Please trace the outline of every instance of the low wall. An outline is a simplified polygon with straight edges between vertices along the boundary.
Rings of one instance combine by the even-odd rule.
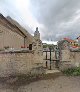
[[[74,51],[66,50],[62,50],[61,54],[62,52],[61,56],[61,60],[60,65],[61,63],[61,68],[69,68],[77,66],[78,68],[80,65],[80,51]]]
[[[16,51],[12,52],[8,51],[10,52],[6,51],[8,52],[0,52],[0,77],[5,77],[18,74],[27,74],[31,71],[37,67],[40,67],[41,62],[42,64],[43,57],[39,54],[37,54],[33,51]]]

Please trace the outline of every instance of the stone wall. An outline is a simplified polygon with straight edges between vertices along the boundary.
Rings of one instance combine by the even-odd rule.
[[[69,68],[77,66],[77,67],[80,66],[80,51],[74,51],[66,50],[62,50],[61,53],[61,58],[60,65],[61,63],[61,68]]]
[[[40,63],[41,64],[43,59],[41,55],[34,53],[36,52],[30,51],[17,51],[13,52],[0,52],[0,77],[5,77],[13,75],[22,74],[29,74],[27,73],[32,72],[33,69],[33,72],[35,68],[40,67]]]

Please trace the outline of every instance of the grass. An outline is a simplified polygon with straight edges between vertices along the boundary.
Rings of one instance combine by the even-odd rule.
[[[74,68],[70,68],[62,71],[65,75],[76,76],[80,76],[80,67],[76,67]]]

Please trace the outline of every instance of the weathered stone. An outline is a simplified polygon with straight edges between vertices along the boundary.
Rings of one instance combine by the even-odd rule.
[[[26,74],[32,70],[34,68],[35,68],[36,63],[42,63],[43,59],[43,57],[42,56],[35,53],[30,52],[22,53],[24,52],[20,53],[21,52],[17,53],[19,52],[15,53],[17,52],[12,53],[8,52],[6,53],[5,51],[4,53],[0,53],[0,77],[5,77],[6,75],[6,77],[11,75],[22,74]],[[37,67],[40,67],[38,64]]]

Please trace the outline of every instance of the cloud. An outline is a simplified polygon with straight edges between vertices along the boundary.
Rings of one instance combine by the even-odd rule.
[[[76,38],[80,33],[80,0],[0,0],[0,12],[5,16],[9,15],[10,16],[14,19],[18,21],[21,25],[27,29],[32,28],[29,31],[32,35],[34,31],[36,26],[40,27],[39,28],[39,30],[41,34],[41,39],[44,40],[51,40],[56,41],[62,39],[64,37]]]
[[[34,17],[30,11],[29,6],[30,5],[29,2],[30,4],[29,0],[1,0],[0,3],[0,12],[5,16],[10,16],[14,19],[18,21],[21,25],[27,29],[28,29],[28,30],[32,35],[34,31],[34,29],[37,28],[35,27],[39,25],[37,21]]]
[[[44,24],[44,28],[46,28],[42,30],[43,32],[43,35],[45,32],[45,35],[43,37],[43,39],[53,39],[55,41],[60,39],[61,38],[65,37],[76,38],[76,35],[77,37],[80,33],[80,0],[30,0],[32,5],[32,11],[34,15],[37,19],[39,23]],[[46,30],[46,34],[45,31],[43,31],[44,30]]]

